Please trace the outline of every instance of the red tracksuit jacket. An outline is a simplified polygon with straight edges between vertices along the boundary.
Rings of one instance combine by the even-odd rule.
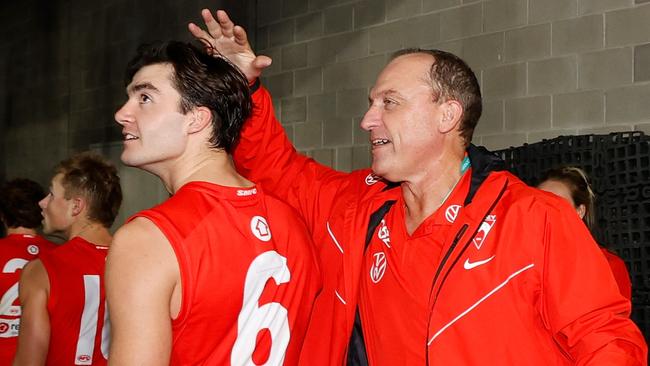
[[[270,96],[263,88],[253,94],[255,113],[244,127],[239,145],[234,155],[238,170],[296,208],[304,218],[314,239],[323,277],[323,291],[317,299],[301,357],[302,365],[340,365],[344,363],[358,302],[369,361],[373,365],[416,364],[443,365],[505,364],[512,365],[591,364],[646,364],[647,347],[639,330],[628,318],[630,303],[620,295],[606,261],[586,229],[570,207],[560,199],[527,186],[509,173],[496,171],[500,161],[486,151],[471,146],[468,152],[472,167],[465,188],[457,187],[453,195],[464,197],[452,210],[446,202],[440,209],[453,212],[453,223],[440,234],[439,253],[430,255],[431,261],[411,257],[397,262],[388,255],[373,257],[378,246],[386,245],[377,230],[385,237],[386,231],[381,224],[369,233],[369,223],[378,218],[376,213],[388,200],[400,200],[400,187],[392,188],[366,170],[345,173],[337,172],[297,153],[274,118]],[[426,299],[427,325],[392,334],[376,331],[384,321],[398,323],[413,316],[407,312],[387,319],[369,311],[375,295],[398,301],[404,294]],[[412,273],[429,273],[429,293],[409,294],[409,278],[400,278],[378,292],[370,286],[383,271],[397,279],[396,270],[408,265],[422,268]],[[390,338],[400,339],[407,349],[401,354],[387,350],[382,345],[391,343]],[[390,237],[391,250],[407,246],[396,234]],[[385,213],[387,223],[397,214],[395,205]]]

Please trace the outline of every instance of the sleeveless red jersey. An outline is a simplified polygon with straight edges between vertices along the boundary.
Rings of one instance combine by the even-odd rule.
[[[107,247],[97,246],[79,237],[75,237],[60,247],[40,256],[49,278],[50,290],[48,301],[48,308],[51,330],[48,354],[46,364],[54,366],[73,365],[107,365],[110,326],[105,309],[104,272]]]
[[[183,186],[174,196],[155,208],[138,213],[133,217],[144,217],[152,221],[164,234],[173,248],[179,265],[182,288],[182,304],[177,318],[172,321],[173,340],[170,364],[240,365],[244,364],[293,365],[297,363],[315,297],[321,286],[320,277],[307,230],[292,208],[276,199],[264,195],[259,188],[226,187],[204,182],[192,182]]]
[[[0,279],[0,366],[11,366],[16,351],[21,311],[18,295],[18,285],[21,269],[30,261],[38,257],[41,252],[53,249],[55,245],[39,236],[20,234],[11,234],[4,238],[0,239]]]

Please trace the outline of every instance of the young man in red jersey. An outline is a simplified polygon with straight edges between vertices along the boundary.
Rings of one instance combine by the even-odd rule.
[[[571,207],[563,201],[528,186],[502,169],[503,162],[485,149],[469,144],[482,108],[480,89],[474,72],[459,57],[440,50],[407,49],[395,54],[370,90],[368,109],[360,124],[369,134],[373,160],[371,168],[348,173],[338,172],[296,152],[274,116],[270,95],[262,88],[253,94],[254,113],[242,130],[241,140],[233,156],[239,170],[293,206],[304,217],[315,241],[324,277],[324,289],[317,301],[305,344],[304,365],[341,365],[347,359],[350,364],[395,365],[476,365],[480,364],[533,365],[645,365],[648,349],[638,328],[627,318],[631,305],[619,293],[606,261]],[[190,24],[190,31],[226,55],[254,80],[269,60],[253,54],[243,29],[235,26],[221,10],[216,19],[206,10],[202,12],[208,32]]]
[[[8,235],[0,240],[0,366],[10,366],[16,352],[21,312],[18,296],[18,283],[21,269],[30,261],[38,257],[41,252],[52,249],[56,246],[37,234],[37,230],[40,226],[42,218],[38,204],[39,200],[45,195],[42,187],[37,183],[28,179],[15,179],[4,184],[0,190],[0,220]]]
[[[109,229],[118,213],[122,198],[120,183],[116,168],[98,155],[86,153],[76,155],[62,162],[56,167],[48,195],[40,201],[43,219],[43,228],[46,233],[60,235],[68,241],[58,248],[43,254],[25,267],[20,280],[20,297],[23,314],[15,365],[106,365],[109,341],[109,327],[105,305],[103,278],[106,254],[112,239]]]
[[[157,175],[172,196],[162,204],[134,215],[116,234],[107,262],[107,291],[113,334],[110,359],[116,365],[155,365],[172,364],[239,365],[246,364],[291,365],[297,362],[315,296],[320,287],[320,278],[308,233],[302,222],[288,205],[266,195],[260,188],[236,173],[230,156],[241,127],[251,110],[249,87],[244,76],[224,58],[214,57],[189,44],[174,41],[142,46],[127,67],[126,79],[128,100],[115,114],[124,136],[123,162]]]

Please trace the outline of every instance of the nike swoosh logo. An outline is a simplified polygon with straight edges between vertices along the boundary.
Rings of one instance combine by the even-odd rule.
[[[486,259],[474,262],[470,262],[468,257],[464,263],[464,269],[469,270],[487,263],[492,260],[495,256],[496,255],[494,255]]]

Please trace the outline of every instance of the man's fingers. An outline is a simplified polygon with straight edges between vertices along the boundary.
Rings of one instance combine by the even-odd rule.
[[[216,14],[217,16],[217,21],[219,24],[221,33],[226,37],[232,37],[233,35],[233,30],[235,26],[233,22],[231,21],[226,12],[222,10],[218,10]]]
[[[250,47],[248,43],[247,35],[244,29],[240,26],[235,26],[233,30],[233,33],[236,43],[242,46]]]
[[[222,30],[221,26],[213,16],[209,9],[203,9],[201,12],[202,17],[207,28],[208,32],[212,37],[216,39],[222,35]]]
[[[271,65],[272,61],[270,57],[262,55],[260,55],[255,58],[253,62],[254,67],[261,70]]]
[[[213,39],[208,33],[201,28],[196,25],[192,23],[188,23],[188,28],[192,35],[198,40],[203,43],[208,53],[212,53],[213,48],[214,49],[215,45],[211,43]]]

